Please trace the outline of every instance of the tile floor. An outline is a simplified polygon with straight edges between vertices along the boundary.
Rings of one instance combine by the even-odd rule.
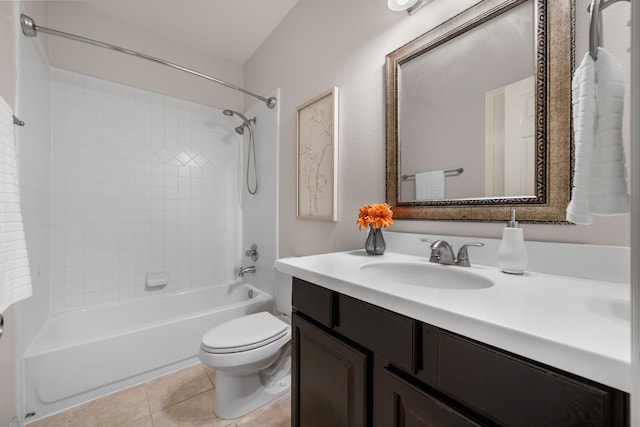
[[[267,405],[241,418],[234,420],[224,420],[217,417],[212,410],[215,391],[215,370],[199,363],[136,386],[131,387],[34,422],[26,427],[203,427],[290,427],[290,393],[285,395]]]

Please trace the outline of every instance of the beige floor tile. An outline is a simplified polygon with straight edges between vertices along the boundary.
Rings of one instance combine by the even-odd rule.
[[[237,427],[291,427],[291,403],[290,392],[286,394],[253,412],[240,419],[236,420]]]
[[[63,412],[46,417],[29,424],[28,423],[28,427],[68,427],[70,422],[70,411],[65,411]]]
[[[153,419],[154,427],[200,427],[204,426],[211,427],[230,427],[234,425],[234,421],[219,419],[213,411],[213,402],[215,391],[212,389],[208,391],[172,406],[160,412],[153,414]]]
[[[75,427],[92,427],[115,426],[122,427],[126,426],[131,427],[151,426],[150,412],[146,392],[145,385],[141,384],[106,396],[71,409],[70,426]]]
[[[211,389],[214,387],[201,364],[196,364],[175,372],[150,381],[146,383],[150,409],[153,414]]]
[[[233,420],[224,420],[217,417],[213,411],[213,401],[215,393],[212,383],[215,379],[215,369],[198,364],[157,379],[115,393],[32,423],[27,427],[204,427],[290,427],[290,393],[239,419]],[[153,407],[161,409],[152,411]]]

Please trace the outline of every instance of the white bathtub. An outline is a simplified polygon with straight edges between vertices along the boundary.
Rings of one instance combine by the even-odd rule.
[[[233,284],[207,287],[174,295],[143,298],[122,303],[105,305],[59,313],[51,316],[39,332],[25,354],[26,412],[35,412],[38,418],[130,385],[139,383],[196,361],[202,335],[210,328],[227,320],[257,311],[271,311],[274,298],[247,284]]]

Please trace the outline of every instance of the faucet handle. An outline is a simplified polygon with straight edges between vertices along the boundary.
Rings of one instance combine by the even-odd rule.
[[[245,252],[245,256],[252,259],[254,262],[258,260],[258,249],[256,244],[254,243],[253,243],[250,248],[250,249]]]
[[[456,261],[456,265],[464,267],[470,267],[470,264],[468,252],[468,247],[483,247],[485,243],[475,242],[471,242],[466,244],[465,244],[459,249]]]

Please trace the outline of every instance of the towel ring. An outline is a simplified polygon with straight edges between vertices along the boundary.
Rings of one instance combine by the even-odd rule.
[[[592,0],[588,8],[590,15],[589,42],[589,52],[594,61],[597,59],[598,47],[602,46],[602,17],[601,12],[609,6],[621,0]],[[624,0],[629,2],[632,0]]]

